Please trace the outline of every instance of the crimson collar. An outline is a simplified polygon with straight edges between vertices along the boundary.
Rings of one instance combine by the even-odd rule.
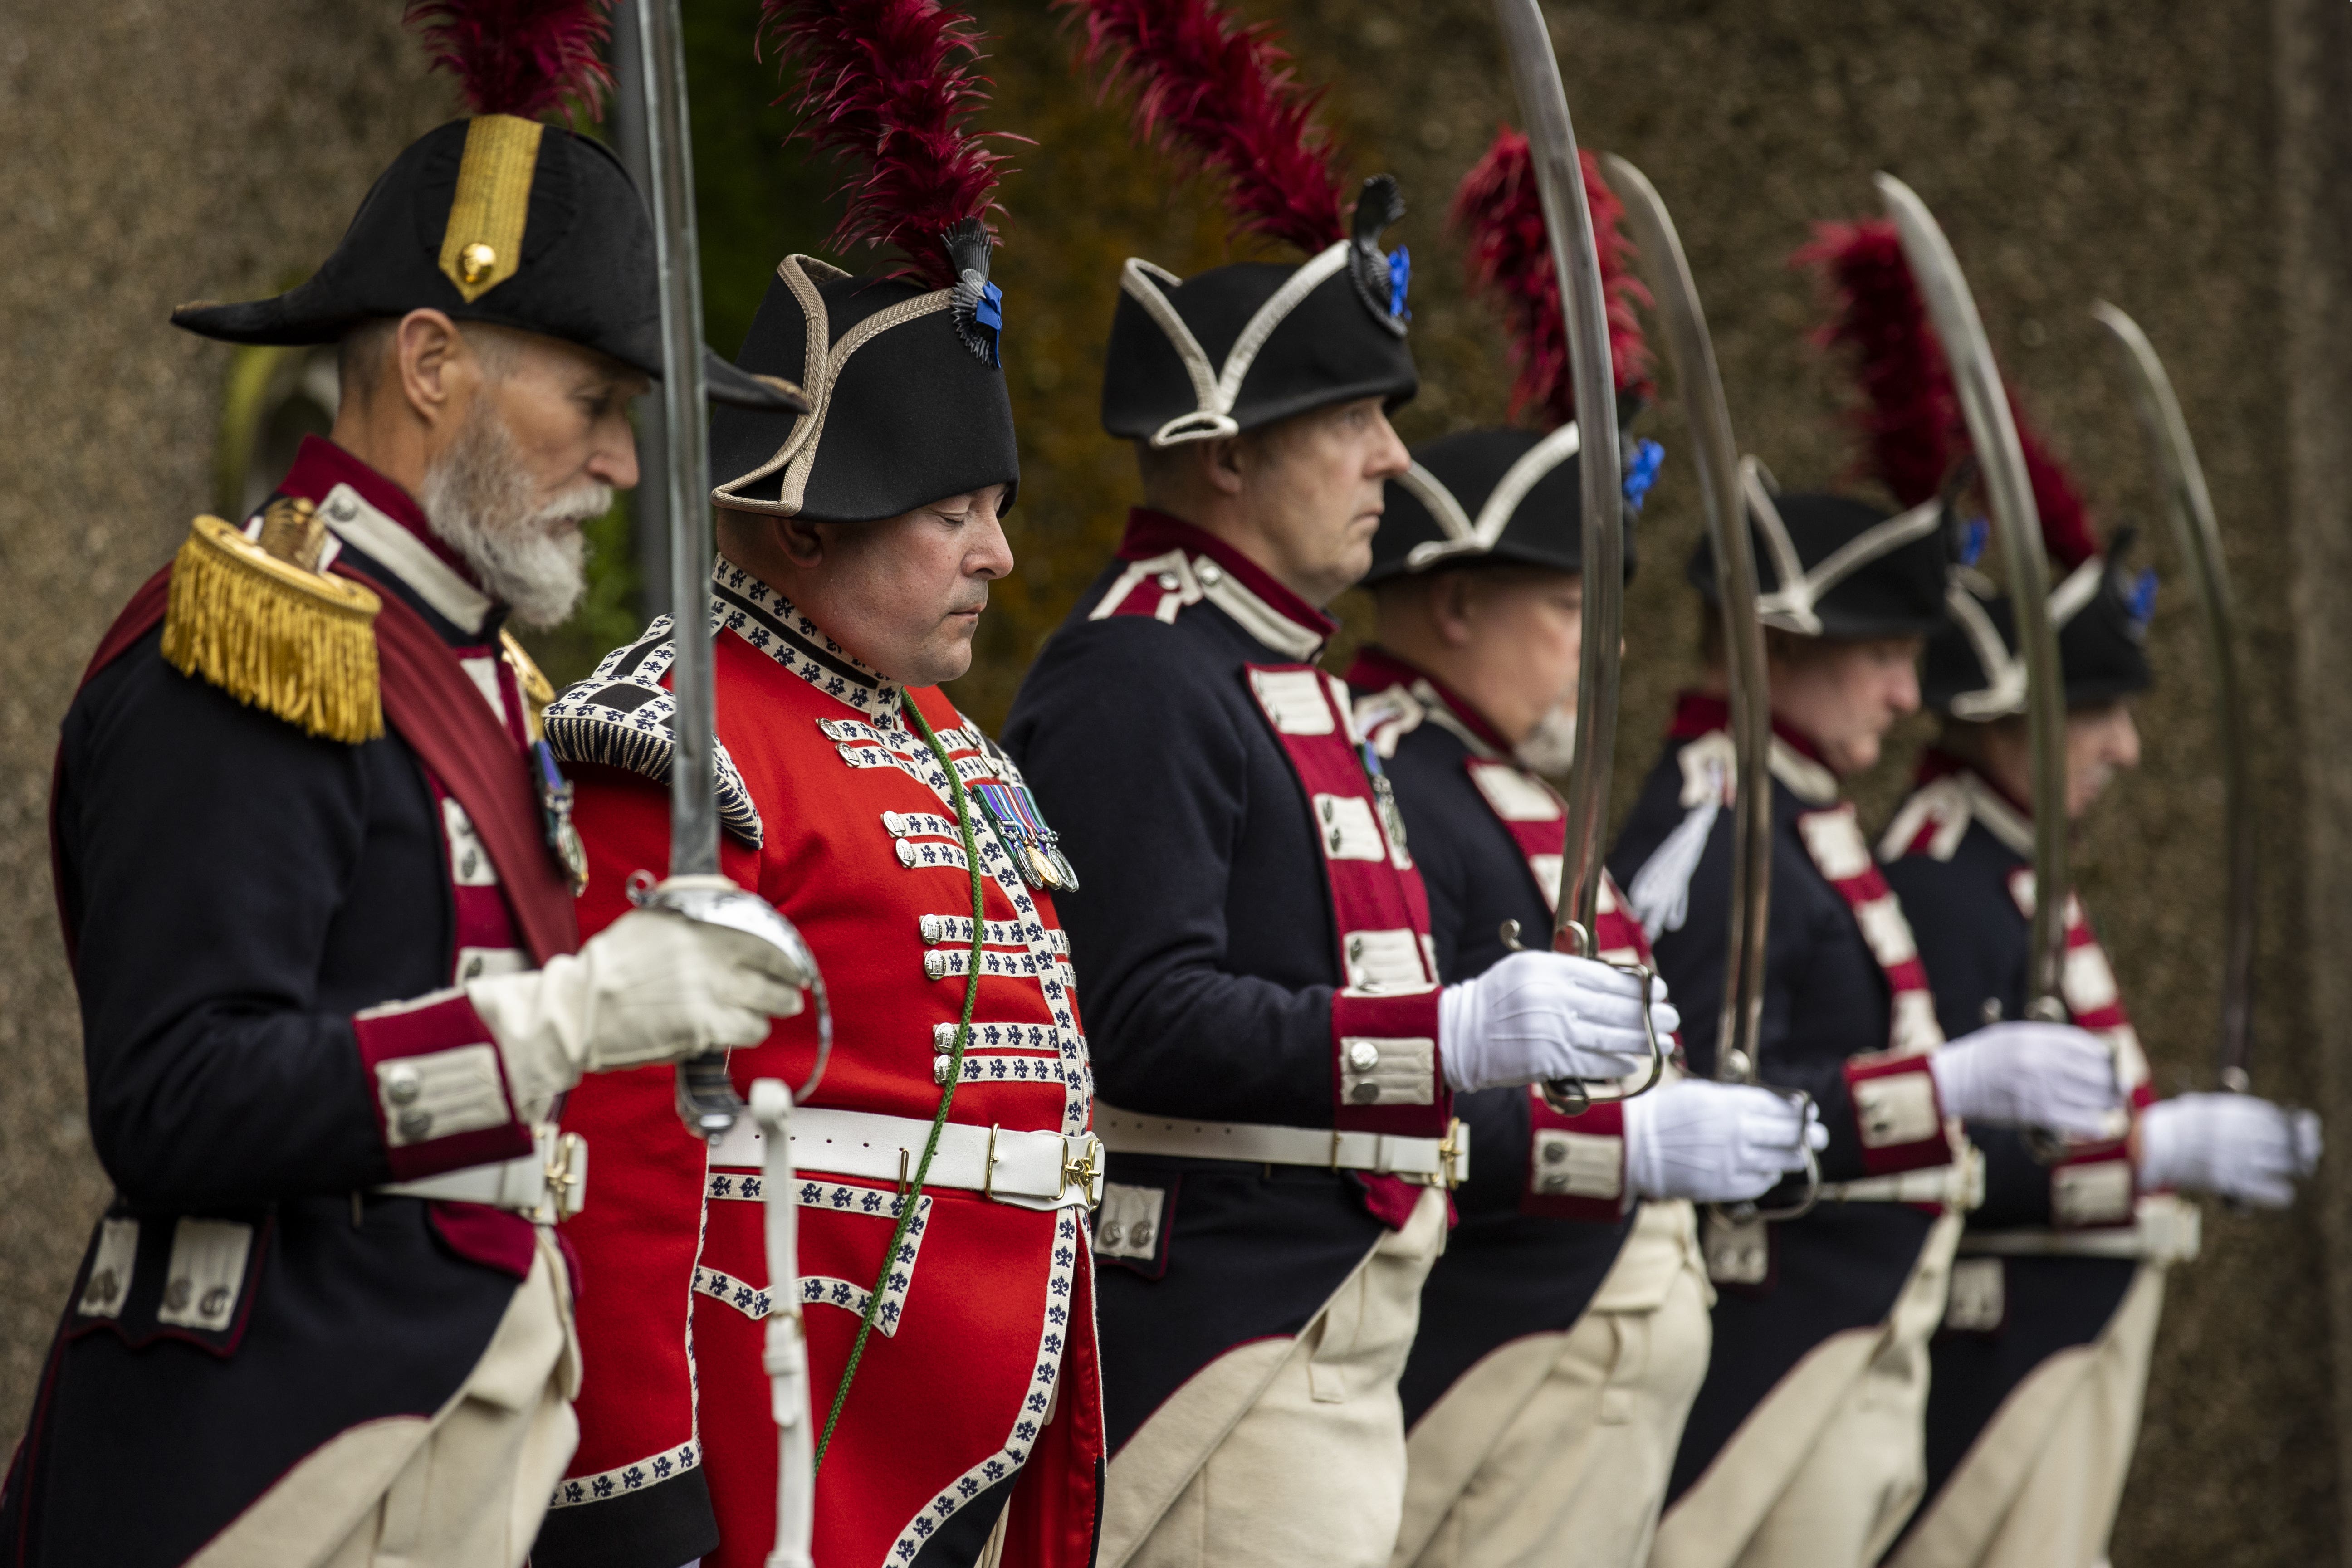
[[[1471,731],[1506,758],[1514,754],[1515,749],[1476,708],[1444,683],[1387,648],[1375,644],[1360,647],[1343,679],[1351,686],[1372,690],[1400,684],[1409,689],[1421,682]]]
[[[1176,550],[1207,555],[1270,609],[1319,640],[1327,640],[1339,628],[1337,620],[1311,605],[1230,544],[1193,524],[1148,507],[1132,507],[1117,552],[1120,559],[1139,562]]]
[[[417,501],[404,488],[334,442],[313,435],[304,436],[292,465],[277,488],[280,494],[314,502],[321,501],[340,484],[349,484],[361,499],[414,535],[434,553],[477,589],[481,585],[472,569],[437,537]]]
[[[1717,730],[1729,731],[1730,712],[1727,698],[1696,690],[1685,690],[1678,694],[1676,707],[1667,730],[1671,739],[1690,740]],[[1812,740],[1775,715],[1771,723],[1774,736],[1805,759],[1827,769],[1829,764]]]

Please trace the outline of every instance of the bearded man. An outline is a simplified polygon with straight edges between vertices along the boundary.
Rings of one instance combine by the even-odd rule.
[[[206,517],[104,637],[64,724],[51,811],[58,906],[82,1003],[93,1143],[117,1190],[80,1269],[0,1504],[0,1560],[12,1564],[520,1563],[577,1435],[570,1402],[581,1384],[567,1268],[551,1227],[579,1207],[585,1149],[551,1128],[553,1105],[586,1071],[670,1060],[757,1038],[801,1000],[763,943],[666,914],[632,914],[582,948],[572,907],[581,859],[565,784],[537,735],[539,677],[503,627],[560,621],[582,593],[580,524],[637,479],[625,405],[660,368],[651,226],[618,163],[592,140],[488,110],[433,131],[397,159],[316,277],[276,300],[177,312],[185,329],[241,343],[341,342],[341,399],[330,439],[308,441],[266,508],[241,526]],[[720,393],[775,404],[780,393],[734,375]]]

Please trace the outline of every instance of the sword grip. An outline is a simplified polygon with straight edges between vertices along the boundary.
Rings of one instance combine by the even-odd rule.
[[[736,1091],[729,1076],[727,1053],[718,1050],[678,1062],[676,1071],[676,1105],[688,1131],[707,1142],[725,1135],[745,1111],[745,1103]]]

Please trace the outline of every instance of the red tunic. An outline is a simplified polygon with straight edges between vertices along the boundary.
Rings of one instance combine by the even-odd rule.
[[[780,907],[805,935],[827,981],[837,1035],[831,1062],[809,1105],[929,1121],[941,1094],[933,1074],[961,1017],[971,936],[971,889],[943,773],[899,711],[905,693],[856,663],[771,591],[722,562],[713,598],[723,790],[751,808],[730,807],[723,869]],[[1007,1563],[1085,1564],[1091,1557],[1101,1418],[1085,1211],[1018,1207],[965,1189],[927,1189],[817,1480],[815,1560],[825,1567],[913,1563],[919,1552],[968,1563],[1008,1490],[1013,1497]],[[593,1078],[572,1096],[564,1123],[591,1139],[596,1160],[588,1210],[566,1228],[583,1264],[582,1443],[554,1513],[584,1510],[703,1472],[719,1528],[711,1568],[756,1568],[773,1542],[776,1445],[760,1348],[770,1293],[756,1173],[710,1166],[673,1110],[669,1069]],[[1063,935],[1048,897],[1024,885],[973,805],[983,863],[987,952],[952,1121],[1077,1134],[1089,1125],[1091,1082]],[[835,1391],[898,1212],[893,1186],[800,1172],[800,1267],[820,1425]],[[551,734],[573,761],[591,752],[666,776],[667,625],[661,621],[551,710]],[[592,932],[623,913],[628,874],[667,867],[667,788],[614,766],[579,768],[577,817],[593,868],[581,921]],[[912,693],[965,780],[1019,782],[1010,763],[934,689]],[[766,1076],[799,1088],[814,1064],[814,1021],[803,1014],[732,1059],[739,1089]],[[609,717],[608,744],[581,738],[600,710]],[[614,1507],[616,1525],[645,1514]]]

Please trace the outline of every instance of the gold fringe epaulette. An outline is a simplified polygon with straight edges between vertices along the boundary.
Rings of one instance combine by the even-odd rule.
[[[174,562],[161,649],[173,666],[316,736],[351,744],[376,738],[384,732],[373,621],[382,607],[377,595],[357,583],[312,571],[321,531],[305,507],[278,505],[264,521],[264,544],[249,541],[235,525],[213,516],[198,516]]]

